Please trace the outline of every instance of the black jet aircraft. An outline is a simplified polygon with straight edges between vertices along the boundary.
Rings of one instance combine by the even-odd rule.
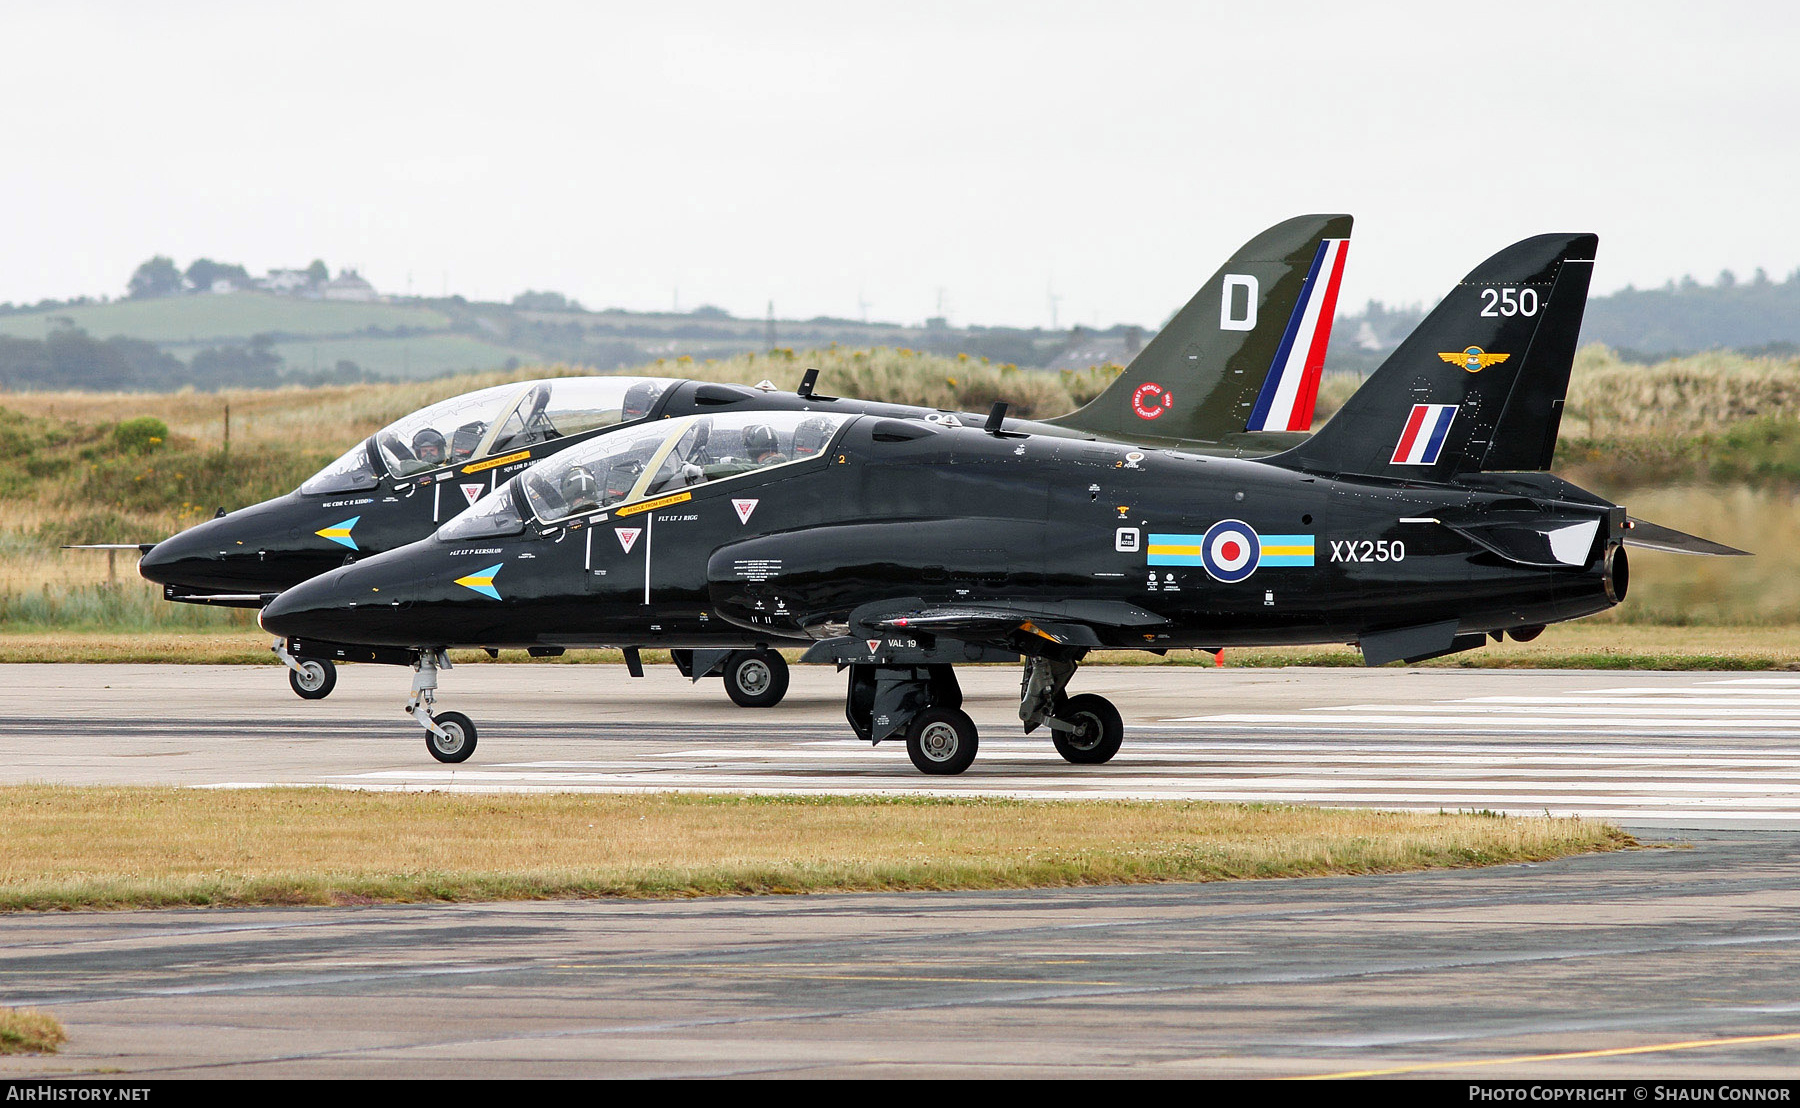
[[[202,523],[146,550],[139,571],[175,601],[259,607],[281,591],[338,566],[417,541],[537,461],[626,427],[687,414],[749,411],[850,412],[957,423],[981,416],[816,395],[809,380],[795,393],[660,378],[574,377],[496,386],[434,404],[384,427],[289,494]],[[1255,237],[1233,256],[1097,399],[1069,416],[1013,425],[1034,434],[1181,444],[1189,449],[1261,454],[1291,446],[1309,426],[1353,221],[1347,215],[1312,215],[1286,220]],[[733,700],[746,706],[774,704],[787,686],[785,662],[770,650],[753,648],[706,655],[701,666],[687,649],[677,649],[676,662],[689,676],[721,675]],[[276,642],[294,691],[309,700],[327,696],[335,685],[335,660],[355,660],[353,652],[299,659]],[[640,644],[614,640],[631,652]]]
[[[1472,270],[1324,428],[1296,448],[1261,461],[1045,436],[1008,428],[998,409],[981,428],[835,414],[824,450],[756,467],[738,459],[739,416],[688,417],[539,465],[431,539],[313,579],[263,609],[263,625],[303,654],[310,639],[371,644],[419,659],[411,712],[432,731],[427,745],[439,760],[461,760],[473,746],[474,728],[460,712],[431,716],[432,649],[451,644],[526,645],[596,639],[728,645],[793,637],[813,640],[805,658],[849,668],[847,715],[854,732],[872,742],[903,735],[913,763],[927,774],[959,774],[976,756],[978,731],[960,706],[955,663],[1024,659],[1020,716],[1027,732],[1047,725],[1056,749],[1073,764],[1105,763],[1124,735],[1118,710],[1098,694],[1067,695],[1068,683],[1088,651],[1354,642],[1370,665],[1431,658],[1604,610],[1626,598],[1629,544],[1682,553],[1742,553],[1629,517],[1626,510],[1548,473],[1595,253],[1592,234],[1528,238]],[[597,471],[626,458],[642,458],[629,491]]]

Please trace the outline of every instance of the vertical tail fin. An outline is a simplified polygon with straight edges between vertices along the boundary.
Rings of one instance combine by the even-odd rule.
[[[1545,469],[1551,462],[1598,239],[1592,234],[1557,234],[1531,237],[1505,249],[1472,270],[1382,364],[1326,425],[1301,445],[1268,461],[1315,472],[1364,474],[1404,480],[1444,482],[1465,471]]]
[[[1310,426],[1353,220],[1349,215],[1307,215],[1283,221],[1250,240],[1189,301],[1104,392],[1077,412],[1046,421],[1104,437],[1153,442],[1224,443],[1249,431],[1306,431]]]

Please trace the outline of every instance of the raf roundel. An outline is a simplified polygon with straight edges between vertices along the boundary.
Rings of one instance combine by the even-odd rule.
[[[1223,583],[1235,583],[1245,580],[1255,572],[1260,561],[1260,541],[1254,529],[1244,522],[1236,520],[1225,520],[1214,524],[1205,534],[1201,548],[1202,564],[1209,575]]]

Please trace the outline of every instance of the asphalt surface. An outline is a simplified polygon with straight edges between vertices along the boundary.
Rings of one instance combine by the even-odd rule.
[[[66,1022],[73,1038],[61,1056],[0,1058],[0,1076],[95,1073],[131,1077],[1294,1076],[1392,1071],[1416,1077],[1574,1077],[1793,1078],[1800,1042],[1800,839],[1784,832],[1699,833],[1682,847],[1488,869],[1392,876],[1026,892],[737,898],[701,900],[28,915],[0,917],[0,972],[8,1003],[44,1006]]]
[[[0,780],[238,785],[293,782],[369,788],[969,791],[1048,796],[1211,796],[1405,807],[1599,811],[1670,847],[1490,869],[1375,877],[1016,892],[0,916],[0,1004],[47,1007],[67,1024],[72,1040],[59,1056],[0,1058],[0,1076],[101,1073],[111,1076],[1291,1076],[1382,1072],[1423,1077],[1791,1078],[1800,1059],[1800,804],[1795,787],[1800,679],[1754,675],[1441,671],[1093,669],[1076,686],[1113,695],[1128,719],[1125,751],[1106,768],[1067,767],[1042,739],[1017,737],[1013,670],[967,671],[968,707],[988,736],[974,770],[950,783],[917,776],[898,747],[858,745],[841,722],[841,677],[804,668],[784,706],[755,713],[731,707],[715,682],[692,688],[665,670],[634,684],[608,667],[482,665],[446,674],[442,704],[475,715],[483,734],[475,759],[458,769],[430,762],[414,724],[400,715],[406,674],[373,667],[347,669],[332,699],[301,703],[278,671],[223,667],[0,666]]]

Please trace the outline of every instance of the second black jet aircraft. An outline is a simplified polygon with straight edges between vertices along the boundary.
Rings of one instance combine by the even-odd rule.
[[[1124,737],[1120,714],[1103,696],[1066,692],[1088,651],[1355,642],[1369,664],[1429,658],[1604,610],[1626,598],[1629,544],[1687,553],[1740,552],[1630,518],[1623,508],[1547,474],[1590,277],[1593,235],[1544,235],[1509,247],[1470,272],[1321,431],[1290,451],[1258,461],[1021,433],[995,414],[981,429],[867,416],[835,416],[823,450],[748,465],[726,417],[687,417],[591,457],[588,450],[538,466],[435,538],[321,577],[286,593],[263,611],[264,626],[300,649],[312,638],[403,648],[578,641],[734,642],[733,634],[812,640],[807,658],[849,668],[848,722],[867,741],[903,736],[913,763],[927,774],[962,773],[979,744],[952,671],[957,662],[1024,660],[1020,716],[1027,732],[1046,725],[1059,752],[1078,765],[1109,761]],[[602,475],[625,456],[642,457],[629,482]],[[431,719],[416,681],[413,714]]]
[[[288,494],[211,519],[147,549],[139,569],[173,601],[260,607],[281,591],[328,570],[418,541],[540,460],[648,422],[700,413],[775,412],[857,413],[954,423],[981,420],[979,415],[816,395],[809,378],[796,393],[657,377],[560,377],[497,386],[441,401],[385,426]],[[1352,222],[1348,215],[1308,215],[1278,223],[1242,246],[1100,396],[1069,416],[1010,425],[1038,435],[1115,438],[1229,453],[1266,453],[1292,446],[1310,424]],[[776,703],[787,685],[785,661],[765,645],[694,654],[687,644],[673,643],[677,665],[691,676],[720,675],[734,702],[751,707]],[[299,657],[275,643],[296,694],[314,700],[332,692],[337,660],[369,660],[364,651],[344,650]],[[635,640],[606,643],[625,648],[635,670]],[[541,653],[564,649],[548,644],[532,648]],[[745,443],[753,456],[768,452]]]

